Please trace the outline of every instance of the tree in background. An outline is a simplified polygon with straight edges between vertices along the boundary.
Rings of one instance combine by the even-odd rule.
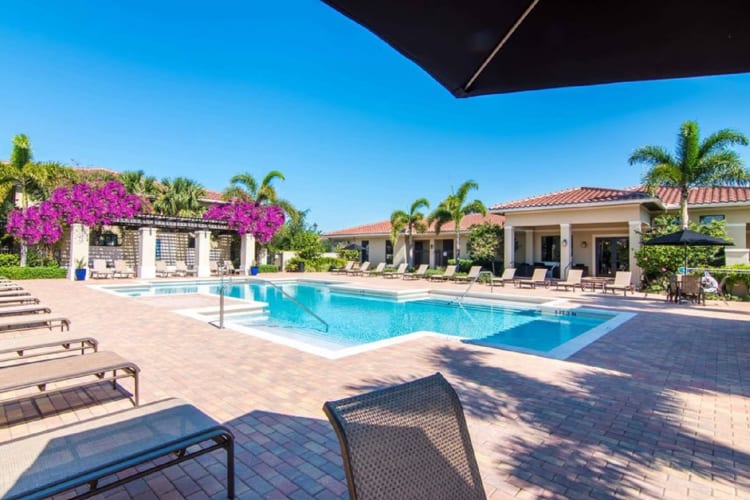
[[[424,214],[419,211],[421,208],[429,209],[429,202],[424,198],[419,198],[411,204],[408,212],[397,210],[392,213],[390,217],[391,229],[391,241],[395,247],[399,236],[405,229],[407,236],[407,262],[409,269],[413,268],[413,231],[423,232],[428,228]]]
[[[701,141],[698,124],[692,121],[683,123],[678,134],[675,155],[670,154],[664,147],[650,145],[636,149],[629,158],[630,165],[642,163],[651,166],[644,176],[643,181],[652,192],[659,185],[680,188],[681,228],[688,228],[688,200],[690,187],[728,184],[742,185],[750,182],[750,173],[745,168],[738,154],[729,146],[738,145],[748,145],[748,139],[739,132],[728,129],[719,130]]]
[[[456,259],[458,260],[460,256],[460,230],[463,217],[468,214],[479,213],[483,215],[487,215],[487,210],[484,204],[479,200],[467,201],[468,195],[471,190],[478,189],[478,184],[472,180],[468,180],[461,185],[456,192],[451,194],[439,204],[437,208],[429,215],[427,220],[429,225],[435,224],[435,233],[439,234],[442,226],[451,221],[455,224],[456,240]]]
[[[177,177],[173,179],[166,178],[161,181],[161,189],[153,204],[154,209],[159,215],[190,217],[200,216],[203,212],[205,208],[201,202],[201,198],[205,197],[206,192],[202,185],[190,179],[183,177]]]
[[[254,176],[248,172],[235,175],[230,179],[231,186],[225,189],[224,194],[224,199],[238,198],[247,201],[254,201],[260,204],[267,204],[276,205],[282,208],[288,217],[288,219],[292,219],[297,214],[297,210],[289,201],[279,198],[272,181],[278,179],[284,182],[285,178],[281,171],[272,170],[258,183]]]
[[[143,170],[138,170],[136,171],[125,171],[120,174],[119,179],[129,193],[140,196],[145,199],[153,199],[159,194],[160,190],[155,177],[146,175]]]
[[[494,275],[495,269],[494,264],[499,250],[502,246],[504,236],[502,226],[491,222],[483,222],[485,223],[472,225],[469,230],[469,252],[472,259],[476,264],[491,268]]]
[[[49,196],[50,191],[68,179],[74,178],[75,174],[71,169],[54,162],[34,162],[30,141],[25,134],[18,134],[13,139],[10,161],[6,163],[0,163],[0,196],[5,202],[4,207],[10,209],[16,206],[16,193],[20,194],[20,206],[24,209],[28,208],[29,202],[43,199]],[[27,246],[25,242],[21,240],[20,264],[23,268],[26,264]]]

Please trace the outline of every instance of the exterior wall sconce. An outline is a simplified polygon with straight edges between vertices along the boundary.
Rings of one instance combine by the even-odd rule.
[[[586,249],[588,245],[586,241],[582,241],[580,247]]]
[[[568,243],[567,239],[563,239],[562,242],[562,247],[567,247]]]

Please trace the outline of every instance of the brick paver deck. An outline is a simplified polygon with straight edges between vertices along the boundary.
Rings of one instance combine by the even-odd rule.
[[[329,360],[229,330],[220,330],[172,311],[216,302],[206,297],[121,298],[89,288],[95,282],[27,281],[23,285],[47,305],[72,318],[72,331],[97,336],[103,349],[112,350],[141,365],[141,402],[175,396],[188,400],[233,429],[237,439],[238,498],[338,498],[347,496],[337,441],[321,410],[323,402],[440,371],[455,386],[463,402],[487,494],[492,498],[580,497],[750,497],[750,304],[711,302],[706,306],[665,304],[659,297],[604,296],[600,293],[495,288],[495,292],[565,297],[577,304],[634,311],[639,315],[566,361],[480,347],[445,338],[424,338],[337,360]],[[131,406],[126,396],[105,384],[39,395],[32,391],[18,402],[0,405],[0,441]],[[222,498],[224,466],[218,453],[157,473],[107,493],[104,498]],[[357,279],[377,287],[426,287],[428,283],[376,278]],[[465,286],[429,284],[461,289]]]

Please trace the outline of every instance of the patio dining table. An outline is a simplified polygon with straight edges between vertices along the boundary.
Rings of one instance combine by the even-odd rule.
[[[614,284],[614,278],[610,277],[605,277],[593,276],[591,277],[585,277],[581,279],[582,290],[588,286],[593,293],[598,288],[604,290],[605,284]]]

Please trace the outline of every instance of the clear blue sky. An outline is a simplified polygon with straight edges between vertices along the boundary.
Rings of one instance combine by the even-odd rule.
[[[673,147],[680,123],[697,119],[705,134],[728,126],[750,135],[750,76],[742,75],[551,90],[456,100],[419,68],[364,29],[318,1],[259,2],[120,2],[3,0],[0,11],[0,158],[8,158],[13,134],[24,132],[31,138],[36,160],[104,167],[119,171],[141,169],[157,177],[187,176],[214,190],[223,190],[234,173],[249,172],[259,178],[273,168],[282,171],[288,179],[277,186],[279,194],[310,213],[308,220],[326,231],[387,219],[394,209],[404,209],[417,198],[426,197],[434,206],[464,180],[475,179],[481,187],[475,194],[487,205],[574,186],[624,187],[638,184],[643,169],[626,164],[633,149],[650,143]],[[747,164],[750,160],[750,148],[739,149]]]

